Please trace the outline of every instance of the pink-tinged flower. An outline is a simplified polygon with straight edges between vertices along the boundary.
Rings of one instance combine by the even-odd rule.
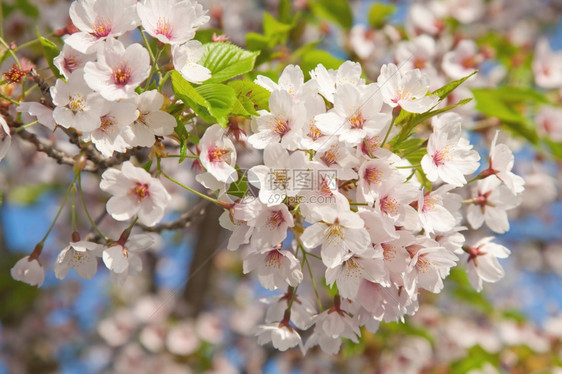
[[[247,199],[244,199],[234,205],[231,211],[225,211],[219,218],[219,224],[226,229],[232,231],[232,233],[229,238],[227,249],[232,251],[238,249],[243,244],[248,244],[254,227],[247,224],[248,217],[244,214],[244,219],[237,218],[240,211],[257,204],[259,206],[258,210],[261,209],[261,203],[252,197],[252,202],[247,201]],[[257,218],[258,211],[256,215],[251,218]]]
[[[70,75],[66,83],[62,79],[58,79],[50,91],[53,99],[53,103],[56,105],[52,115],[57,124],[63,127],[68,128],[72,127],[80,131],[92,131],[99,127],[101,123],[100,119],[102,107],[104,101],[99,94],[93,91],[86,83],[84,79],[84,71],[80,68]]]
[[[289,93],[283,90],[272,91],[269,101],[270,112],[264,111],[259,111],[260,116],[253,119],[252,124],[252,131],[255,133],[248,137],[248,141],[254,148],[263,149],[270,144],[279,143],[287,150],[294,150],[298,148],[300,144],[302,134],[301,133],[306,117],[306,110],[304,104],[299,102],[295,103]]]
[[[449,273],[451,267],[455,266],[458,258],[455,254],[442,247],[434,240],[427,238],[419,238],[416,244],[409,245],[407,249],[411,257],[408,268],[408,272],[404,276],[404,285],[407,292],[411,295],[415,293],[417,289],[422,288],[434,293],[440,292],[443,287],[443,280]]]
[[[356,255],[352,253],[348,253],[343,258],[340,264],[332,268],[327,268],[325,276],[327,285],[332,286],[335,282],[339,292],[342,297],[355,300],[362,280],[366,280],[377,283],[383,283],[385,272],[382,253],[368,253],[364,257]]]
[[[261,202],[270,206],[280,204],[287,196],[294,197],[301,190],[301,186],[295,178],[299,171],[306,170],[306,157],[304,153],[299,151],[295,152],[290,155],[288,151],[283,148],[281,144],[274,143],[267,146],[264,151],[264,165],[258,165],[253,167],[249,170],[248,177],[249,183],[260,189],[259,194],[259,198]]]
[[[277,83],[265,76],[260,75],[255,79],[255,83],[265,88],[271,92],[278,91],[278,90],[285,91],[292,97],[295,102],[300,101],[307,101],[311,97],[317,94],[318,88],[315,80],[310,80],[304,83],[304,74],[299,66],[292,65],[288,65],[281,74]]]
[[[37,259],[30,259],[30,256],[26,256],[18,261],[15,265],[11,268],[10,273],[13,279],[26,283],[32,286],[40,287],[43,283],[45,274],[43,268]]]
[[[294,290],[290,288],[287,293],[266,299],[261,299],[262,302],[269,304],[265,318],[265,323],[271,323],[282,320],[289,305],[291,302],[291,322],[298,328],[302,330],[307,330],[314,322],[314,316],[316,315],[316,311],[311,301],[307,298],[296,295],[293,294]]]
[[[96,110],[100,110],[99,127],[90,132],[83,133],[84,140],[91,141],[100,152],[106,157],[111,157],[114,152],[124,152],[133,146],[125,139],[132,139],[134,135],[130,126],[138,117],[138,112],[134,104],[121,101],[117,102],[113,102],[102,100],[100,107]]]
[[[110,39],[98,50],[97,57],[97,62],[87,62],[84,69],[84,78],[89,87],[98,92],[106,99],[112,101],[122,99],[132,98],[136,95],[135,90],[144,80],[148,78],[150,71],[150,58],[147,50],[141,45],[137,43],[131,44],[126,49],[121,42],[115,39]]]
[[[10,147],[11,143],[11,131],[6,121],[3,116],[0,115],[0,161],[5,157]]]
[[[447,15],[447,11],[443,2],[436,2],[434,1],[427,4],[414,3],[410,8],[406,26],[410,35],[414,35],[422,33],[426,33],[432,35],[440,34],[445,28],[445,18]]]
[[[155,90],[150,90],[136,96],[130,102],[136,105],[138,112],[138,117],[130,126],[131,132],[126,132],[127,136],[125,139],[131,146],[138,146],[149,147],[153,145],[155,141],[155,136],[166,136],[173,133],[177,123],[174,117],[168,113],[161,110],[164,102],[164,98],[162,94]]]
[[[415,201],[419,195],[419,190],[417,186],[411,183],[398,183],[386,182],[381,185],[374,207],[376,212],[380,212],[384,221],[383,226],[390,234],[394,230],[396,226],[400,226],[412,231],[418,231],[420,227],[419,219],[416,210],[410,204]]]
[[[181,356],[185,356],[194,353],[198,349],[201,344],[201,342],[191,321],[185,321],[177,324],[172,327],[169,332],[166,339],[166,346],[171,353]]]
[[[403,275],[407,272],[410,261],[410,255],[407,249],[410,245],[415,244],[416,238],[410,231],[406,230],[396,230],[397,239],[390,240],[379,244],[373,244],[373,247],[376,254],[381,254],[384,260],[384,283],[385,285],[392,284],[403,285]]]
[[[509,223],[507,215],[507,211],[516,207],[519,203],[519,199],[504,185],[502,185],[500,180],[493,176],[490,176],[486,178],[478,181],[476,186],[473,190],[471,203],[467,209],[467,220],[473,229],[478,229],[485,222],[488,227],[493,231],[497,233],[503,233],[509,230]]]
[[[123,284],[128,276],[133,276],[142,270],[142,262],[139,254],[147,250],[153,246],[155,242],[154,237],[150,234],[139,234],[130,236],[123,244],[119,241],[111,244],[103,250],[102,257],[104,263],[111,272],[112,280],[119,284]]]
[[[373,159],[371,160],[365,160],[361,165],[358,171],[359,176],[359,180],[357,184],[357,200],[360,202],[365,202],[372,205],[378,197],[383,184],[394,184],[403,182],[405,179],[396,169],[391,166],[387,160],[381,159]]]
[[[350,31],[349,42],[351,47],[355,53],[360,59],[365,60],[375,61],[380,58],[388,46],[388,37],[384,31],[385,30],[376,30],[363,24],[356,23]]]
[[[535,118],[535,120],[539,134],[546,136],[551,140],[557,142],[562,142],[562,108],[546,105],[541,107]]]
[[[406,71],[414,69],[419,69],[422,71],[427,71],[433,69],[433,61],[437,53],[437,46],[434,38],[425,34],[423,34],[408,41],[403,41],[398,43],[395,54],[396,61],[399,66]]]
[[[175,69],[188,81],[194,83],[199,84],[211,78],[211,71],[198,63],[204,55],[204,48],[200,42],[196,40],[191,40],[181,45],[173,45],[172,48],[173,64]]]
[[[536,84],[542,88],[553,89],[562,87],[562,51],[553,52],[550,47],[548,42],[544,37],[538,41],[532,65]]]
[[[361,66],[358,62],[346,61],[335,71],[331,69],[327,70],[323,65],[319,64],[315,69],[310,72],[311,78],[316,80],[319,88],[319,93],[332,103],[334,102],[334,95],[338,87],[345,84],[350,84],[356,86],[361,86],[365,84],[365,80],[361,77],[362,71]]]
[[[408,70],[403,74],[395,64],[388,64],[381,67],[381,72],[377,80],[384,102],[393,108],[398,106],[411,113],[423,113],[434,107],[439,102],[439,97],[435,95],[427,95],[430,86],[428,77],[418,69],[412,70]]]
[[[209,21],[209,17],[206,12],[200,4],[187,0],[144,0],[139,2],[137,6],[138,14],[141,20],[143,28],[152,36],[156,38],[163,43],[170,44],[179,44],[192,40],[198,28]]]
[[[324,171],[334,170],[333,171],[338,180],[349,180],[357,178],[357,173],[352,169],[360,166],[360,160],[351,152],[351,148],[344,143],[339,142],[334,136],[325,140],[324,144],[318,150],[313,158],[313,160],[321,164],[320,169]]]
[[[316,126],[324,133],[331,136],[337,136],[339,140],[353,146],[360,144],[366,136],[377,136],[387,125],[390,121],[391,117],[388,113],[381,113],[382,103],[382,99],[379,88],[376,84],[371,84],[367,86],[356,86],[349,84],[345,84],[338,87],[334,95],[334,108],[326,113],[316,116]]]
[[[202,166],[220,182],[231,183],[238,179],[238,175],[234,167],[236,163],[236,150],[231,140],[225,136],[225,129],[221,128],[218,124],[214,124],[206,130],[199,143],[201,152],[199,157]]]
[[[449,192],[455,186],[447,185],[443,185],[436,190],[423,194],[422,192],[418,201],[418,215],[423,228],[427,234],[432,234],[436,232],[441,233],[445,233],[451,231],[460,221],[462,217],[459,213],[462,203],[462,197],[457,194]]]
[[[509,249],[501,245],[492,242],[495,237],[486,237],[477,242],[474,246],[465,246],[464,249],[468,256],[467,261],[467,268],[468,278],[472,286],[479,292],[482,290],[482,281],[493,283],[504,277],[504,271],[497,259],[500,258],[507,258],[510,253]]]
[[[85,241],[79,241],[75,242],[72,242],[59,253],[54,265],[54,271],[57,279],[64,279],[72,267],[80,277],[84,279],[91,279],[95,274],[97,270],[97,257],[100,257],[103,249],[102,245],[96,243]]]
[[[267,248],[257,251],[249,253],[243,263],[243,272],[246,274],[252,271],[256,271],[258,279],[262,286],[270,290],[274,290],[278,288],[285,288],[288,286],[295,287],[302,281],[303,277],[299,260],[295,257],[293,253],[288,250],[281,250],[279,246],[272,248]]]
[[[486,9],[486,6],[483,0],[447,0],[447,7],[450,15],[461,23],[468,24],[478,20],[483,16]]]
[[[313,224],[305,229],[301,237],[303,245],[308,249],[313,249],[321,245],[321,255],[323,263],[330,268],[336,267],[343,262],[346,255],[350,252],[355,254],[362,255],[368,251],[370,243],[370,239],[369,234],[364,227],[364,222],[358,214],[345,209],[326,209],[321,212],[322,221]]]
[[[460,41],[453,51],[447,52],[443,57],[442,67],[445,73],[452,79],[458,80],[471,74],[478,69],[478,67],[483,60],[482,56],[478,52],[478,48],[475,42],[469,39]]]
[[[290,348],[297,346],[302,350],[302,340],[299,334],[290,326],[288,322],[285,322],[276,322],[265,325],[261,325],[257,326],[254,332],[258,339],[258,344],[263,345],[271,342],[275,348],[281,351],[285,351]]]
[[[489,156],[489,161],[490,165],[488,170],[503,182],[509,189],[512,193],[516,195],[523,192],[525,182],[522,177],[515,174],[511,171],[514,164],[514,157],[512,152],[506,144],[496,144],[498,139],[499,131],[497,131],[491,144]]]
[[[37,102],[20,102],[20,104],[16,107],[16,111],[29,114],[28,115],[36,117],[38,122],[52,130],[54,130],[56,125],[55,121],[53,117],[53,109],[47,107]]]
[[[255,248],[263,248],[269,246],[274,246],[282,242],[287,236],[287,229],[294,226],[294,220],[286,205],[282,204],[267,206],[263,206],[261,211],[254,220],[250,220],[248,224],[254,227],[251,239],[251,246]]]
[[[316,319],[314,331],[307,341],[304,348],[305,352],[314,346],[319,345],[322,350],[328,354],[336,354],[340,350],[342,338],[349,339],[358,344],[357,336],[361,335],[358,325],[356,320],[352,319],[348,312],[343,310],[340,306],[338,301],[335,306],[319,314]],[[339,300],[339,296],[336,297]]]
[[[433,132],[428,139],[427,154],[421,159],[421,165],[428,179],[433,182],[440,180],[454,186],[460,187],[466,184],[465,175],[472,173],[478,169],[480,156],[471,146],[466,139],[462,138],[462,118],[457,113],[446,113],[432,118]]]
[[[125,33],[132,30],[138,26],[139,22],[136,10],[137,0],[79,0],[72,3],[69,11],[70,17],[73,23],[80,31],[71,35],[65,39],[65,43],[81,53],[90,53],[95,52],[96,48],[105,40]]]
[[[159,180],[152,177],[147,171],[142,168],[135,167],[131,162],[128,161],[123,163],[121,170],[112,168],[105,171],[102,175],[102,179],[100,183],[100,188],[113,196],[108,201],[106,207],[109,214],[115,219],[119,221],[124,221],[138,215],[139,221],[148,226],[153,226],[161,220],[171,197]]]
[[[85,54],[78,51],[67,44],[64,44],[61,52],[58,56],[53,59],[53,62],[63,76],[68,79],[73,72],[79,69],[83,69],[86,63],[90,61],[94,61],[96,57],[95,53]]]
[[[306,118],[302,127],[302,130],[299,148],[316,150],[320,149],[328,138],[317,126],[316,117],[318,115],[326,112],[326,108],[325,103],[321,96],[315,95],[308,98],[304,103],[306,114]]]

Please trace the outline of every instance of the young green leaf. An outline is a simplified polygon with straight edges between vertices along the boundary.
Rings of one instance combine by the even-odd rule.
[[[49,66],[55,77],[60,78],[62,77],[57,67],[54,64],[52,60],[60,54],[58,47],[51,41],[43,37],[38,33],[37,34],[38,38],[40,42],[43,53]]]
[[[199,63],[210,70],[212,77],[205,82],[212,83],[222,82],[248,72],[252,70],[259,52],[252,52],[244,50],[234,45],[226,43],[209,43],[204,45],[205,51]]]
[[[396,9],[396,5],[394,4],[383,3],[379,2],[376,2],[371,6],[368,17],[369,25],[375,29],[379,29],[383,27],[387,21],[390,16],[394,13]]]
[[[236,96],[240,99],[241,96],[248,98],[253,104],[253,108],[256,110],[269,110],[269,98],[271,93],[266,89],[260,86],[253,82],[238,80],[228,82],[228,86],[232,87],[236,91]],[[241,100],[242,104],[245,103]]]
[[[349,4],[347,0],[317,0],[315,1],[310,1],[308,4],[311,9],[316,15],[320,17],[336,23],[345,29],[350,30],[353,24],[353,15]]]

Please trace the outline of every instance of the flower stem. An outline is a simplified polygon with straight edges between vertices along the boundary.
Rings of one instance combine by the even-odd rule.
[[[39,244],[43,245],[46,239],[47,239],[55,225],[62,211],[71,192],[77,177],[78,176],[75,176],[71,184],[67,190],[61,205],[54,218],[49,228],[46,233],[43,237]]]
[[[16,128],[14,130],[16,133],[34,125],[36,125],[38,122],[38,120],[36,120],[32,122],[21,126]]]
[[[98,227],[95,222],[92,218],[87,208],[87,206],[81,186],[81,175],[82,174],[78,173],[78,179],[77,181],[78,185],[78,189],[83,207],[89,221],[96,233],[107,242],[109,241],[109,238],[101,232],[101,231]]]

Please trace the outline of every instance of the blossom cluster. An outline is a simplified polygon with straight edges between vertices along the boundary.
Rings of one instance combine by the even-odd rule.
[[[382,321],[400,321],[417,311],[421,290],[439,293],[451,268],[462,262],[475,289],[482,290],[483,282],[496,282],[505,274],[498,261],[511,253],[490,236],[468,243],[464,231],[485,226],[497,234],[509,230],[508,211],[516,207],[524,190],[524,180],[512,172],[514,158],[510,149],[493,138],[486,167],[481,167],[480,156],[463,131],[463,117],[446,106],[448,92],[433,89],[430,75],[415,58],[414,63],[382,64],[376,82],[365,81],[360,63],[347,61],[335,70],[318,65],[306,75],[298,65],[287,65],[276,82],[260,74],[253,83],[268,93],[267,103],[252,116],[249,135],[233,121],[205,126],[203,135],[189,149],[200,172],[194,178],[215,197],[203,196],[225,209],[219,224],[232,232],[227,249],[250,248],[243,261],[243,273],[255,273],[263,287],[284,292],[270,301],[265,323],[255,329],[259,344],[271,342],[279,351],[298,346],[304,351],[318,345],[326,353],[337,354],[343,337],[357,343],[361,326],[375,332]],[[58,127],[77,135],[79,145],[90,144],[101,159],[117,161],[101,173],[99,189],[109,194],[105,210],[114,220],[132,223],[117,239],[107,238],[92,222],[98,241],[83,240],[73,227],[72,242],[58,254],[54,267],[56,278],[64,279],[72,267],[82,278],[93,278],[100,258],[119,284],[143,269],[141,253],[151,248],[157,239],[149,233],[131,234],[136,224],[153,227],[163,220],[173,198],[159,179],[161,175],[174,182],[161,166],[163,139],[178,139],[177,126],[187,132],[184,113],[196,118],[196,106],[189,109],[182,98],[162,94],[164,79],[153,83],[160,55],[129,39],[137,27],[170,48],[173,69],[187,82],[198,85],[214,77],[211,70],[200,63],[205,50],[194,33],[210,19],[201,5],[188,0],[84,0],[72,2],[69,16],[78,31],[65,37],[61,54],[53,60],[61,75],[50,89],[53,106],[23,101],[17,109],[38,118],[38,122],[55,131]],[[32,254],[23,258],[12,269],[12,277],[40,287],[45,276],[38,260],[44,239]],[[464,69],[471,47],[461,43],[444,68],[459,86],[475,69]],[[238,163],[238,152],[242,149],[263,151],[263,162],[256,162],[244,173]],[[130,154],[142,148],[150,148],[149,161],[143,165]],[[324,283],[332,298],[326,306],[317,286]],[[414,44],[428,42],[420,37],[413,42],[414,55],[424,49]],[[306,287],[314,289],[317,307],[308,298]],[[75,168],[75,179],[80,187],[80,167]],[[183,110],[173,111],[168,104],[171,100]],[[304,344],[302,331],[312,330]],[[4,133],[10,133],[6,123],[1,123]],[[0,143],[0,154],[8,149]]]

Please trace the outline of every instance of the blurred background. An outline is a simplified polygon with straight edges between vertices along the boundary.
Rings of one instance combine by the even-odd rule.
[[[562,0],[452,0],[379,2],[367,1],[295,1],[212,0],[200,1],[211,17],[209,28],[198,32],[197,39],[210,42],[212,33],[228,37],[231,42],[251,50],[261,50],[255,75],[277,76],[286,64],[299,64],[306,72],[321,62],[332,69],[348,58],[361,62],[367,79],[376,80],[381,64],[400,61],[401,48],[427,55],[424,67],[436,89],[456,77],[447,68],[445,55],[456,49],[462,39],[473,41],[478,59],[465,68],[481,71],[468,88],[459,89],[452,101],[472,96],[472,103],[458,108],[484,161],[495,128],[503,128],[502,140],[516,153],[515,171],[527,181],[521,206],[510,212],[511,230],[497,238],[513,252],[503,263],[506,278],[477,292],[469,285],[463,266],[453,269],[441,294],[422,293],[419,312],[404,323],[383,323],[376,335],[365,331],[359,345],[347,341],[339,355],[329,356],[316,349],[304,356],[298,351],[278,352],[270,346],[259,346],[251,330],[263,321],[266,306],[280,294],[263,289],[254,277],[242,275],[243,248],[239,253],[226,251],[228,235],[218,224],[219,209],[188,195],[169,182],[164,185],[173,196],[173,210],[164,220],[173,221],[188,210],[191,218],[184,228],[162,232],[155,249],[144,253],[142,272],[122,285],[113,284],[103,265],[92,280],[82,280],[72,271],[64,281],[57,280],[52,271],[54,259],[70,240],[68,212],[64,211],[40,258],[46,270],[46,281],[40,289],[12,280],[9,270],[24,254],[29,254],[51,224],[72,171],[32,151],[26,143],[14,142],[13,151],[0,165],[1,206],[0,253],[0,374],[41,373],[430,373],[562,373],[562,205],[559,199],[562,116],[558,113],[545,124],[542,109],[561,105],[561,83],[554,78],[545,82],[537,65],[561,69],[562,31]],[[19,44],[34,38],[36,30],[53,39],[69,26],[67,0],[3,0],[2,4],[4,39]],[[103,231],[116,238],[126,227],[103,215],[106,196],[99,194],[97,178],[90,176],[83,180],[87,203]],[[177,168],[177,160],[169,159],[169,166],[177,180],[199,189],[188,161]],[[22,49],[22,53],[40,68],[46,66],[38,46]],[[434,52],[409,43],[424,33],[435,40]],[[13,62],[8,59],[0,67],[4,73]],[[269,14],[278,21],[263,26]],[[510,95],[497,87],[509,87]],[[509,108],[508,116],[497,108]],[[256,155],[248,154],[248,166]]]

